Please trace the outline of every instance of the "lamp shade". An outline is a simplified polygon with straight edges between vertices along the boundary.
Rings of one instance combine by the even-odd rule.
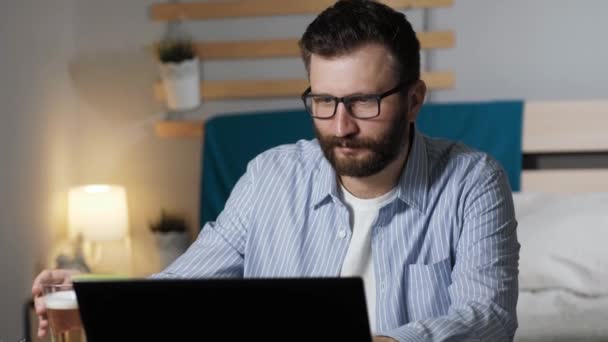
[[[70,236],[74,237],[81,234],[84,239],[90,241],[105,241],[118,240],[123,238],[127,235],[128,229],[128,214],[126,192],[124,187],[112,185],[88,185],[77,187],[70,189],[68,197],[68,219]]]

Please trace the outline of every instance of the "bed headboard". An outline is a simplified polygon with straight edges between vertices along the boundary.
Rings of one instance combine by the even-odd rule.
[[[593,101],[525,101],[523,113],[522,148],[524,163],[521,178],[521,190],[532,192],[587,192],[608,191],[608,100],[595,100]],[[204,130],[203,121],[169,121],[159,122],[156,126],[156,135],[166,138],[202,137]],[[562,160],[570,161],[567,166]],[[542,163],[543,159],[552,162]]]

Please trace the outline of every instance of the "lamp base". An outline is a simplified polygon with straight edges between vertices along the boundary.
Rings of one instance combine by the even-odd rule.
[[[132,267],[131,238],[128,236],[122,239],[110,241],[84,241],[82,248],[84,259],[93,273],[114,274],[122,274],[129,275],[133,273]]]
[[[120,240],[112,241],[86,241],[79,237],[63,240],[56,245],[48,258],[46,267],[50,268],[78,270],[83,273],[96,273],[111,274],[132,275],[133,271],[131,238],[128,236]]]
[[[78,270],[83,273],[90,273],[90,269],[82,256],[77,256],[71,257],[65,254],[61,254],[56,257],[55,261],[56,263],[56,267],[60,269],[69,269]]]

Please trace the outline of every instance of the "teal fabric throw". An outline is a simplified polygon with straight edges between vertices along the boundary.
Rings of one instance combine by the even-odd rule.
[[[425,104],[419,114],[417,121],[417,127],[424,134],[431,137],[445,138],[451,140],[460,141],[471,147],[487,153],[497,159],[507,172],[510,185],[513,191],[519,191],[523,160],[522,143],[523,115],[523,101],[496,101],[494,102],[476,102]]]
[[[201,227],[207,222],[215,219],[224,207],[224,204],[237,181],[245,172],[247,163],[260,153],[273,147],[283,144],[294,143],[300,139],[312,139],[314,135],[311,117],[305,110],[297,110],[275,111],[240,113],[212,118],[205,123],[204,143],[202,161],[202,173],[199,222]]]

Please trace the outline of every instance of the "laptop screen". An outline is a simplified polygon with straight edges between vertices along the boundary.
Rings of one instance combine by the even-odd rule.
[[[74,285],[88,342],[125,341],[222,341],[226,340],[285,341],[371,341],[362,280],[358,278],[273,278],[269,279],[244,279],[122,280],[76,281]]]

